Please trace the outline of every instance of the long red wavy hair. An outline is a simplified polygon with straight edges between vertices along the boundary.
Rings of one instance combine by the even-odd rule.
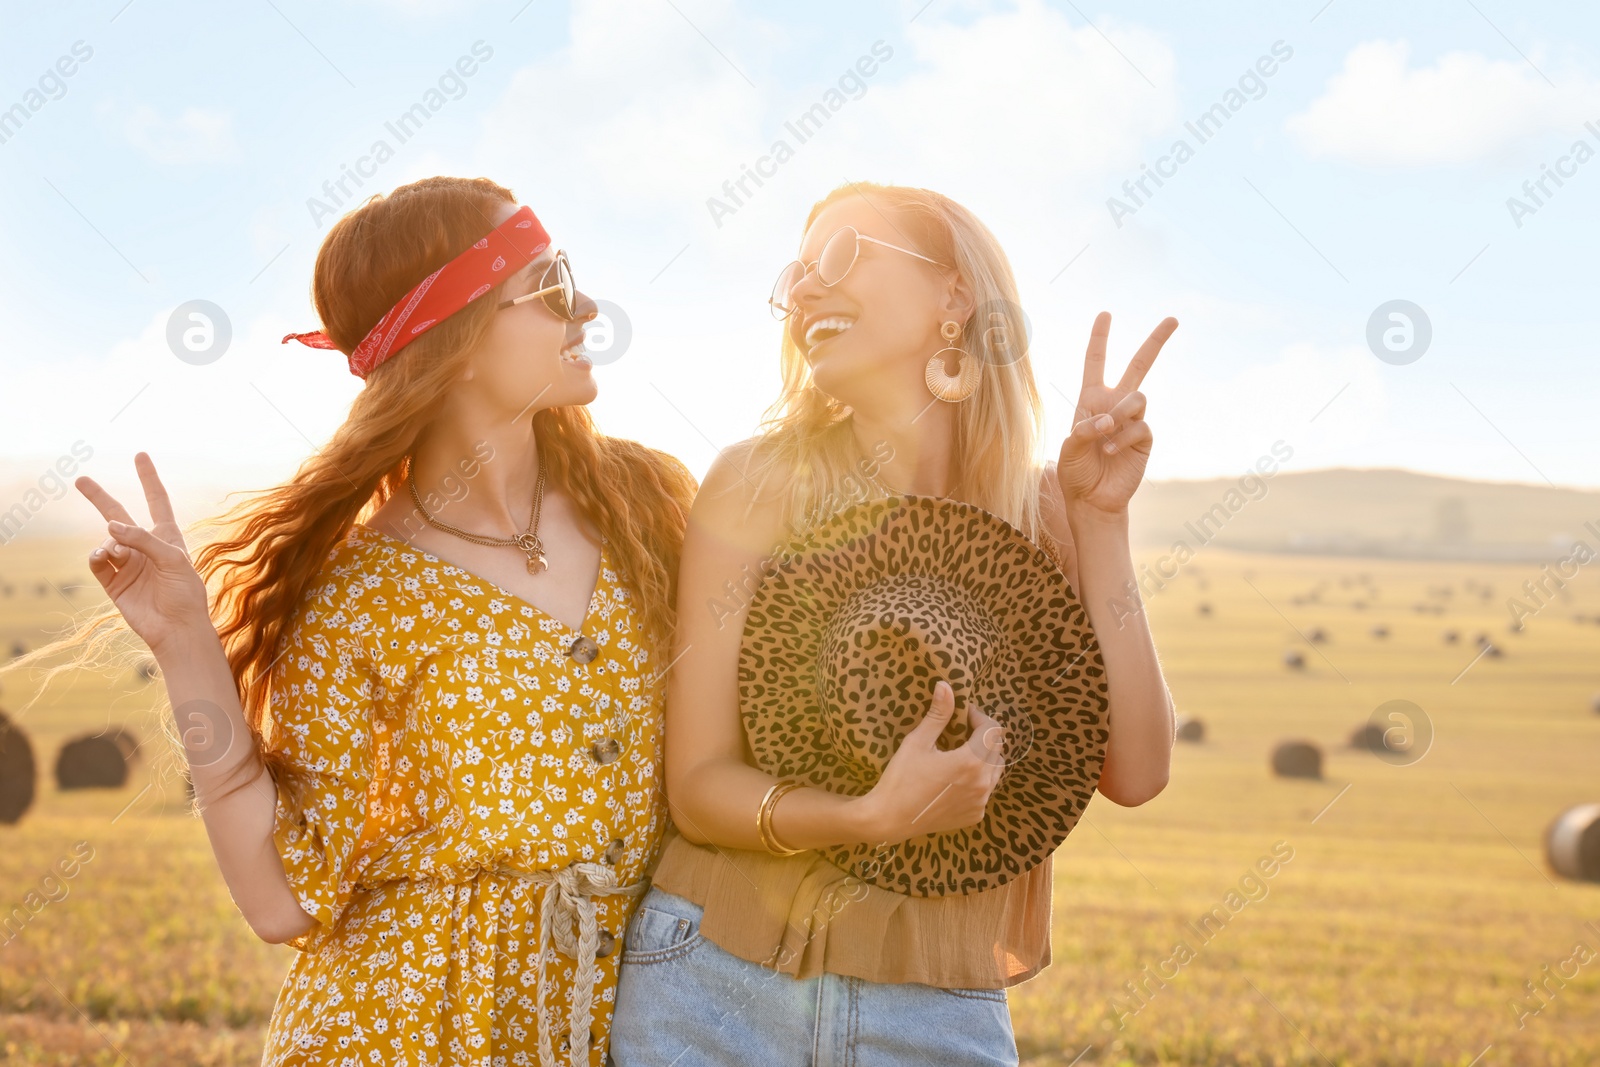
[[[201,526],[193,563],[211,591],[211,613],[240,692],[245,717],[259,742],[267,719],[271,665],[286,644],[298,607],[331,550],[396,492],[403,492],[407,459],[437,404],[489,328],[499,293],[478,299],[408,345],[403,352],[373,370],[332,439],[305,461],[287,483],[258,493]],[[600,434],[586,407],[544,408],[532,420],[550,482],[566,492],[606,536],[640,607],[648,639],[666,656],[674,623],[677,565],[696,481],[680,460],[634,441]],[[335,222],[318,250],[311,295],[325,332],[347,354],[387,310],[415,284],[479,239],[489,228],[498,202],[516,202],[511,191],[485,178],[432,177],[374,196]],[[81,623],[74,633],[12,664],[21,667],[75,646],[79,654],[70,662],[54,666],[47,675],[104,660],[103,652],[127,637],[127,626],[114,610]]]

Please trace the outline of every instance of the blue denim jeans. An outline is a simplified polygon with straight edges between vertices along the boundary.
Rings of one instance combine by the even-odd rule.
[[[801,980],[730,954],[700,935],[701,907],[653,886],[644,896],[625,935],[608,1062],[614,1067],[941,1067],[1018,1064],[1005,990],[947,989],[916,983],[878,983],[832,974]]]

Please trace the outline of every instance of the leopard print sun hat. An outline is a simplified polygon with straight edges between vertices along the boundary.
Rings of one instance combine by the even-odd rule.
[[[769,560],[747,615],[738,665],[741,713],[750,749],[760,770],[840,793],[859,796],[870,789],[905,736],[925,716],[938,678],[951,683],[957,711],[939,742],[947,749],[966,742],[971,729],[957,721],[970,701],[1006,727],[1005,768],[981,822],[964,830],[917,836],[895,845],[841,845],[818,849],[825,858],[871,884],[916,897],[971,893],[998,887],[1043,862],[1065,840],[1095,792],[1108,738],[1108,688],[1100,647],[1076,591],[1050,557],[1016,528],[975,505],[935,497],[906,495],[855,503],[782,548]]]

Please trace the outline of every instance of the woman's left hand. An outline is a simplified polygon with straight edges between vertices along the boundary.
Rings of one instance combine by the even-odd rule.
[[[1146,397],[1137,389],[1162,347],[1178,326],[1176,318],[1168,317],[1157,326],[1132,359],[1116,387],[1104,385],[1104,370],[1111,315],[1103,311],[1095,320],[1085,359],[1082,386],[1071,433],[1067,436],[1058,455],[1057,476],[1068,509],[1085,506],[1110,514],[1125,514],[1130,499],[1142,480],[1154,436],[1144,418]]]

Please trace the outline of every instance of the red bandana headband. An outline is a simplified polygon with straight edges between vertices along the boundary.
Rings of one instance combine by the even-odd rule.
[[[550,245],[549,237],[530,207],[524,206],[478,241],[417,284],[386,313],[348,356],[350,371],[363,379],[376,367],[413,340],[481,296],[532,261]],[[296,340],[313,348],[338,349],[324,331],[286,334],[280,343]]]

